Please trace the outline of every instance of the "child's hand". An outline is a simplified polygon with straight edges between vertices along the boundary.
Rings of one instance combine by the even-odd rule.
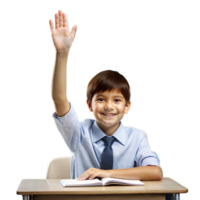
[[[75,24],[73,27],[70,34],[69,25],[67,19],[66,14],[60,10],[58,11],[59,15],[56,12],[55,17],[55,23],[56,29],[54,29],[54,26],[52,20],[49,20],[49,22],[52,34],[52,38],[57,52],[60,53],[62,53],[66,51],[67,50],[69,50],[75,37],[76,31],[77,31],[77,27]]]
[[[82,174],[82,175],[77,178],[77,180],[81,180],[79,181],[88,179],[91,180],[95,178],[95,177],[106,178],[110,177],[110,170],[104,170],[95,168],[91,168],[89,169]]]

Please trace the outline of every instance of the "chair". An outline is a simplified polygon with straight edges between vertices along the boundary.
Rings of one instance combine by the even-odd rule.
[[[46,179],[71,179],[70,173],[71,165],[71,157],[62,157],[60,158],[56,158],[51,161],[48,168]],[[134,167],[137,167],[137,163],[135,161],[134,163]]]
[[[71,163],[71,157],[62,157],[60,158],[56,158],[51,161],[48,168],[46,179],[71,179],[70,173]]]

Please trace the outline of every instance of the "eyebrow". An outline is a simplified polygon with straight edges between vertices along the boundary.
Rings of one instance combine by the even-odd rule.
[[[115,95],[114,98],[119,98],[123,99],[123,97],[119,95]],[[98,98],[99,96],[103,96],[104,98],[104,96],[105,95],[99,94],[95,97]]]

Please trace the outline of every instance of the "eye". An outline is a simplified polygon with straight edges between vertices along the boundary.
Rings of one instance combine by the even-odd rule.
[[[96,100],[100,101],[105,99],[100,98]],[[115,101],[120,102],[118,101],[122,101],[119,99],[115,99]]]
[[[101,98],[96,99],[99,101],[105,101],[103,100],[105,99]]]

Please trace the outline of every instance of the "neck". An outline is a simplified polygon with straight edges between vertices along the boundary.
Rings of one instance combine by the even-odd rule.
[[[103,126],[97,123],[101,130],[108,136],[112,136],[116,131],[120,125],[120,122],[118,122],[118,123],[114,125],[111,127]]]

